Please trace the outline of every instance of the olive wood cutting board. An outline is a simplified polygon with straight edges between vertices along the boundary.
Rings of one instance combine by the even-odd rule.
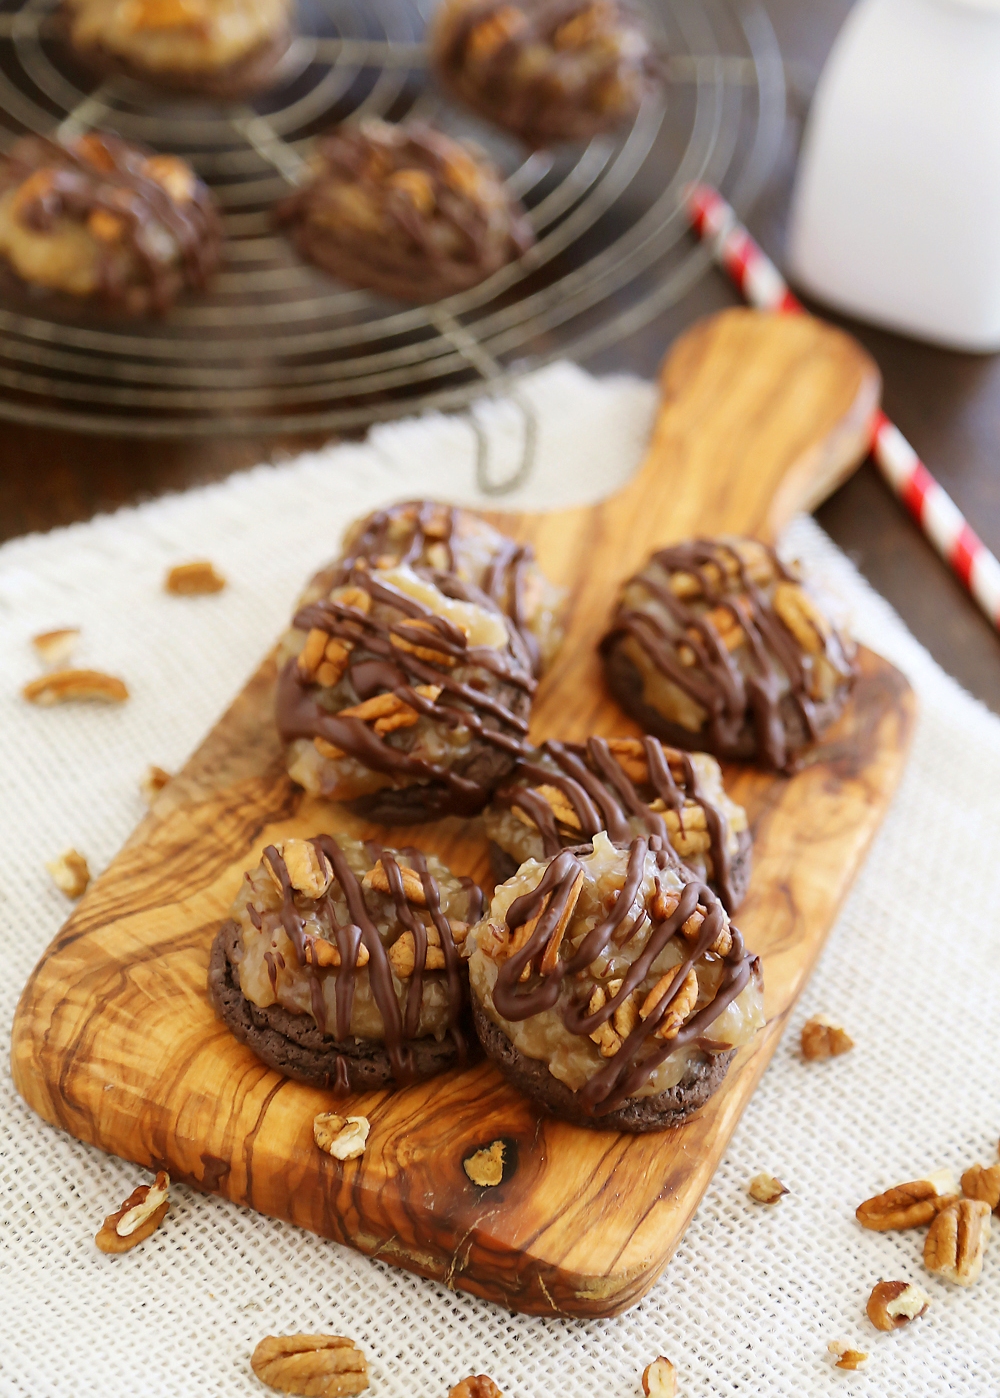
[[[386,832],[302,796],[287,779],[271,717],[275,662],[270,655],[80,904],[39,963],[22,995],[13,1031],[12,1072],[22,1097],[46,1120],[103,1149],[447,1284],[521,1311],[582,1317],[614,1315],[636,1302],[662,1272],[695,1209],[808,976],[898,782],[912,729],[914,698],[904,678],[883,659],[863,650],[859,683],[844,715],[793,778],[728,767],[726,784],[750,814],[755,843],[752,887],[736,921],[763,960],[768,1024],[754,1045],[741,1051],[719,1093],[685,1127],[640,1137],[579,1129],[544,1116],[485,1063],[400,1091],[358,1095],[336,1110],[368,1116],[372,1132],[363,1158],[342,1164],[314,1147],[312,1117],[335,1104],[330,1094],[285,1079],[259,1062],[214,1016],[205,990],[209,947],[243,876],[270,841],[327,830],[422,846],[489,886],[485,842],[477,824],[456,820]],[[699,532],[738,531],[772,539],[796,510],[815,505],[862,459],[881,384],[874,364],[847,335],[813,320],[733,309],[695,326],[676,343],[663,368],[663,406],[643,470],[617,496],[598,505],[544,515],[491,516],[505,531],[533,542],[544,571],[569,590],[566,645],[541,685],[532,723],[534,740],[636,733],[604,690],[595,653],[619,584],[655,547]],[[497,1186],[477,1187],[462,1162],[498,1138],[505,1142],[503,1177]]]

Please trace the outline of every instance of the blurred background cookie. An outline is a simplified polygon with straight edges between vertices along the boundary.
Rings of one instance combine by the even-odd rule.
[[[648,39],[637,16],[616,0],[443,0],[432,23],[431,42],[433,70],[444,88],[482,116],[517,135],[533,148],[558,142],[587,140],[633,119],[655,79],[656,68]]]
[[[313,181],[279,207],[278,215],[303,255],[344,282],[409,301],[430,302],[474,286],[528,250],[535,238],[522,205],[508,193],[501,174],[486,157],[420,121],[397,124],[367,120],[358,125],[342,125],[317,142]]]
[[[781,563],[774,550],[753,539],[724,538],[683,543],[661,550],[625,586],[610,630],[601,645],[608,687],[628,714],[647,731],[676,746],[707,750],[722,758],[751,759],[778,770],[790,767],[803,747],[820,736],[841,711],[854,679],[855,643],[838,628],[794,570]]]
[[[201,289],[219,260],[221,227],[212,196],[187,164],[175,156],[153,154],[108,133],[93,132],[65,145],[40,136],[23,138],[0,163],[0,255],[27,288],[59,293],[104,310],[133,315],[163,313],[185,288]]]
[[[416,1081],[467,1061],[468,1040],[461,1026],[466,1003],[465,969],[458,950],[482,906],[482,894],[470,880],[454,876],[438,859],[412,851],[402,854],[320,834],[311,840],[291,839],[265,849],[260,864],[246,875],[229,916],[213,946],[208,986],[217,1011],[233,1033],[270,1066],[291,1077],[327,1089],[361,1091]]]
[[[274,79],[291,40],[292,0],[63,0],[63,19],[72,49],[87,65],[101,72],[118,71],[160,87],[225,99],[245,97],[266,88]]]
[[[525,648],[525,659],[537,677],[552,659],[563,637],[559,610],[564,595],[542,574],[530,545],[516,543],[470,511],[433,501],[408,501],[380,510],[356,522],[346,533],[342,557],[316,575],[300,600],[300,606],[326,595],[337,582],[344,580],[358,559],[366,561],[373,569],[405,565],[429,575],[446,574],[468,586],[468,600],[475,600],[475,591],[482,592],[507,615]]]
[[[554,1114],[580,1125],[640,1133],[681,1124],[719,1088],[737,1046],[749,1042],[764,1022],[761,969],[709,887],[682,870],[657,836],[635,838],[629,847],[617,846],[600,832],[588,852],[562,851],[546,864],[531,860],[495,891],[488,913],[467,938],[473,1016],[484,1050],[513,1084]]]
[[[519,764],[514,780],[500,789],[483,815],[496,877],[502,881],[512,876],[524,861],[549,859],[564,848],[581,846],[605,830],[613,842],[627,844],[637,835],[656,834],[693,875],[709,883],[732,914],[744,897],[750,874],[751,838],[745,810],[727,795],[718,763],[707,753],[688,753],[665,747],[652,737],[613,739],[593,737],[585,745],[549,741]]]

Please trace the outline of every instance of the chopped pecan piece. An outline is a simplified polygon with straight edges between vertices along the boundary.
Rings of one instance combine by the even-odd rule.
[[[997,1211],[1000,1206],[1000,1162],[988,1167],[984,1167],[978,1163],[964,1172],[961,1178],[961,1189],[966,1198],[982,1200],[988,1203],[991,1210]]]
[[[328,860],[310,840],[289,838],[278,849],[285,866],[292,889],[313,900],[321,898],[328,889],[333,879],[333,870]],[[277,891],[282,893],[282,884],[278,872],[273,868],[265,855],[264,862]]]
[[[353,642],[332,637],[326,643],[323,657],[316,670],[316,680],[322,687],[334,687],[342,677],[347,667],[353,647]]]
[[[338,760],[343,758],[347,755],[343,750],[321,736],[316,736],[313,741],[315,748],[321,756],[331,760]]]
[[[502,1180],[505,1146],[502,1139],[496,1139],[488,1146],[477,1151],[463,1160],[463,1167],[469,1179],[478,1187],[494,1187],[500,1184]]]
[[[867,1315],[878,1330],[887,1331],[901,1328],[914,1319],[924,1316],[932,1299],[920,1288],[904,1281],[881,1281],[873,1288],[866,1305]]]
[[[155,764],[150,764],[140,781],[140,790],[147,805],[151,805],[159,793],[171,781],[171,774]]]
[[[427,905],[426,895],[420,875],[414,870],[405,865],[397,865],[401,877],[403,893],[407,902],[422,907]],[[392,892],[389,881],[389,877],[380,859],[365,875],[362,881],[363,887],[387,894]]]
[[[116,1212],[106,1218],[94,1240],[101,1252],[116,1254],[127,1252],[150,1236],[164,1219],[169,1207],[168,1193],[170,1177],[162,1171],[156,1174],[153,1184],[140,1186],[128,1197]]]
[[[930,1222],[940,1210],[951,1204],[957,1196],[953,1177],[949,1169],[931,1173],[922,1179],[902,1184],[863,1202],[856,1210],[856,1218],[866,1228],[877,1231],[917,1227]]]
[[[60,703],[78,701],[97,701],[111,703],[122,703],[129,698],[128,689],[122,680],[99,671],[80,669],[67,669],[52,672],[26,684],[21,691],[24,699],[41,706],[50,706]]]
[[[427,619],[407,618],[395,623],[390,635],[390,642],[396,648],[437,667],[452,668],[457,664],[457,658],[441,649],[443,639],[440,632],[433,622]],[[397,633],[396,627],[412,630],[427,634],[429,644],[423,645],[404,635]],[[433,643],[436,639],[439,643],[436,647]]]
[[[748,1186],[748,1192],[751,1198],[760,1203],[771,1205],[775,1203],[784,1195],[790,1192],[786,1186],[774,1176],[767,1173],[760,1173],[751,1180]]]
[[[216,571],[212,563],[206,560],[199,560],[173,567],[168,571],[165,581],[165,590],[176,595],[194,595],[216,593],[226,586],[226,579]]]
[[[830,624],[814,604],[806,592],[796,583],[782,581],[777,584],[773,598],[774,609],[782,623],[795,638],[807,654],[818,655],[824,648],[830,632]]]
[[[492,1379],[485,1375],[474,1375],[463,1379],[450,1390],[448,1398],[503,1398],[502,1392]]]
[[[676,1036],[684,1022],[693,1011],[698,997],[698,983],[696,971],[691,967],[686,974],[680,989],[663,1016],[654,1033],[657,1038],[668,1039]],[[647,995],[639,1012],[643,1021],[649,1017],[671,989],[680,969],[679,965],[663,974]]]
[[[346,585],[335,590],[331,595],[331,599],[364,615],[369,613],[371,605],[371,598],[369,594],[364,588],[354,585]]]
[[[610,1021],[603,1021],[589,1035],[592,1041],[598,1046],[601,1056],[606,1058],[614,1056],[621,1048],[621,1040]],[[595,986],[588,1004],[588,1014],[594,1014],[605,1006],[607,999],[606,991],[600,986]]]
[[[973,1285],[980,1276],[985,1248],[990,1236],[990,1206],[983,1200],[957,1199],[939,1212],[932,1222],[925,1239],[923,1254],[924,1265],[935,1274],[958,1285],[966,1287]]]
[[[68,897],[75,900],[82,896],[89,884],[90,878],[89,868],[85,857],[71,847],[63,852],[56,860],[47,862],[45,866],[59,889]]]
[[[53,668],[65,665],[76,647],[79,640],[80,632],[78,628],[62,628],[35,635],[32,639],[32,643],[38,656],[46,667]]]
[[[579,831],[581,827],[579,818],[572,803],[563,791],[554,785],[542,784],[535,788],[536,794],[542,797],[550,807],[557,822],[574,831]]]
[[[340,1160],[358,1159],[364,1152],[370,1129],[370,1122],[363,1116],[342,1117],[334,1112],[320,1113],[314,1118],[313,1125],[314,1140],[319,1149]]]
[[[299,672],[307,679],[313,678],[325,655],[326,646],[329,638],[326,632],[320,628],[311,628],[307,634],[305,643],[298,657],[297,664]]]
[[[362,1351],[348,1338],[330,1335],[297,1334],[288,1336],[266,1337],[256,1347],[251,1357],[251,1367],[261,1381],[279,1391],[315,1398],[342,1398],[362,1392],[368,1387],[367,1361]]]
[[[842,1027],[825,1015],[818,1015],[807,1021],[801,1031],[801,1050],[805,1061],[814,1061],[826,1059],[846,1053],[854,1047],[854,1042]]]
[[[416,959],[415,939],[412,932],[405,930],[389,949],[388,959],[397,976],[404,980],[412,976],[415,969]],[[430,971],[445,969],[447,963],[435,929],[429,928],[428,933],[428,941],[424,969]]]
[[[868,1363],[869,1355],[865,1352],[854,1349],[842,1341],[829,1342],[828,1351],[837,1358],[835,1365],[838,1369],[855,1371],[861,1369]]]
[[[675,1398],[677,1390],[676,1372],[672,1363],[665,1356],[659,1356],[646,1367],[642,1375],[642,1389],[647,1398]]]

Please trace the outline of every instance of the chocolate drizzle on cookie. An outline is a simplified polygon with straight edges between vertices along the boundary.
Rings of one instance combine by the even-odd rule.
[[[601,643],[601,652],[607,658],[625,637],[632,636],[657,670],[708,713],[707,721],[697,740],[723,757],[734,749],[748,720],[753,724],[758,750],[769,765],[779,770],[788,768],[792,754],[786,717],[782,711],[783,677],[787,678],[788,694],[811,741],[819,736],[818,705],[810,693],[812,659],[780,619],[735,547],[723,541],[697,540],[668,547],[654,554],[650,563],[668,574],[684,574],[695,580],[694,601],[708,604],[708,612],[682,596],[647,569],[631,579],[627,587],[641,587],[669,615],[673,629],[650,612],[624,602],[619,605],[611,629]],[[854,668],[836,631],[832,626],[822,638],[824,655],[848,683]],[[727,646],[712,609],[728,614],[747,639],[743,666]],[[795,581],[772,549],[765,549],[775,577],[784,582]]]
[[[705,1032],[759,971],[758,959],[746,951],[740,932],[729,925],[728,947],[721,956],[722,976],[712,1001],[686,1019],[663,1040],[654,1037],[683,990],[688,973],[726,932],[727,920],[718,899],[706,885],[697,880],[685,884],[675,908],[666,917],[656,917],[656,896],[644,904],[642,890],[647,854],[653,852],[658,870],[665,870],[674,863],[658,835],[633,839],[623,886],[608,914],[598,921],[569,956],[547,955],[552,937],[565,930],[585,869],[573,851],[561,851],[549,864],[535,889],[510,903],[505,924],[513,946],[519,930],[529,928],[530,936],[501,963],[492,994],[497,1013],[510,1022],[522,1021],[557,1006],[565,979],[583,976],[613,942],[623,947],[639,929],[651,924],[647,942],[623,976],[620,988],[592,1011],[588,994],[570,999],[561,1014],[569,1032],[587,1037],[609,1022],[648,975],[655,960],[675,937],[681,936],[684,954],[669,989],[643,1019],[639,1017],[615,1054],[579,1090],[579,1102],[589,1114],[599,1116],[613,1111],[648,1082],[655,1069],[671,1054],[689,1045],[707,1049],[711,1043]],[[695,938],[689,941],[682,936],[682,927],[700,908],[705,911]],[[526,987],[522,979],[526,972],[538,982]]]
[[[583,745],[546,741],[543,750],[561,770],[557,773],[529,759],[520,762],[513,782],[496,793],[494,803],[522,810],[536,826],[542,838],[544,858],[551,858],[568,845],[591,839],[602,829],[615,844],[629,844],[634,834],[629,818],[642,822],[649,833],[658,837],[679,866],[682,862],[673,849],[663,814],[650,808],[650,801],[661,801],[665,810],[676,812],[683,831],[685,800],[694,800],[704,812],[712,862],[712,876],[726,911],[732,913],[738,904],[727,843],[729,826],[725,816],[702,791],[691,755],[672,748],[668,755],[659,741],[648,735],[639,741],[647,769],[646,782],[635,783],[612,746],[605,738],[592,737]],[[561,832],[551,805],[533,787],[554,786],[566,796],[576,818],[576,830],[567,827]],[[671,761],[683,769],[679,785],[671,769]],[[650,793],[649,800],[639,792],[640,785]]]
[[[352,645],[350,674],[356,688],[369,694],[390,693],[417,713],[447,728],[465,727],[481,742],[492,745],[515,759],[523,754],[528,726],[526,715],[537,683],[510,648],[506,654],[488,646],[469,646],[463,631],[419,601],[402,592],[359,561],[345,571],[345,582],[366,592],[374,604],[382,604],[402,614],[402,620],[388,620],[334,599],[319,601],[300,609],[293,626],[304,631],[318,630]],[[295,657],[287,662],[278,679],[277,724],[283,740],[321,737],[370,768],[400,778],[442,785],[447,789],[447,809],[458,814],[475,814],[490,796],[490,785],[390,744],[357,717],[343,717],[322,706],[317,686],[303,675]],[[458,666],[474,672],[462,681],[451,672]],[[434,699],[418,691],[418,686],[438,689]]]
[[[172,158],[156,156],[109,133],[91,132],[71,144],[61,144],[42,136],[27,137],[16,144],[0,170],[0,188],[19,186],[14,217],[26,228],[48,234],[62,217],[90,225],[95,215],[102,216],[108,237],[94,236],[100,250],[98,295],[112,303],[123,302],[130,287],[121,281],[122,263],[113,253],[125,245],[141,269],[141,281],[148,291],[151,310],[162,312],[169,307],[176,289],[177,269],[154,234],[156,226],[168,230],[176,245],[186,284],[201,289],[217,261],[222,229],[209,190],[192,175],[189,182],[190,198],[177,199],[150,172],[156,161],[166,162]],[[170,161],[183,170],[182,161]]]
[[[429,941],[425,922],[414,914],[406,895],[401,867],[393,853],[374,845],[368,850],[373,860],[382,864],[399,923],[414,939],[414,966],[408,985],[405,1008],[401,1010],[386,948],[368,911],[362,884],[332,836],[318,835],[310,843],[328,862],[346,903],[350,920],[342,923],[336,911],[332,884],[319,899],[310,902],[310,911],[321,924],[331,928],[340,963],[325,973],[335,975],[337,1032],[342,1040],[349,1034],[360,948],[367,952],[366,966],[372,993],[384,1026],[385,1046],[395,1080],[402,1086],[416,1081],[409,1044],[418,1034]],[[419,878],[429,916],[437,932],[444,957],[448,1004],[448,1031],[457,1049],[459,1066],[465,1066],[468,1048],[460,1024],[464,1000],[459,957],[448,918],[443,914],[439,888],[420,850],[402,850]],[[305,916],[297,905],[288,870],[279,850],[273,845],[264,849],[264,858],[282,888],[281,923],[309,980],[313,1018],[322,1034],[327,1034],[326,1007],[317,967],[322,958],[317,944],[325,940],[307,929]],[[481,911],[481,894],[469,881],[470,917]],[[272,985],[277,976],[269,964]]]
[[[372,514],[338,566],[322,576],[332,587],[346,580],[352,568],[360,562],[375,568],[389,566],[409,566],[443,590],[450,578],[452,587],[460,583],[455,575],[459,564],[453,539],[460,511],[454,507],[424,500],[399,503]],[[540,674],[541,655],[538,641],[530,628],[525,599],[527,573],[536,564],[533,548],[499,535],[499,545],[483,576],[480,588],[469,586],[460,600],[476,601],[484,596],[510,620],[523,649],[521,657],[536,677]]]

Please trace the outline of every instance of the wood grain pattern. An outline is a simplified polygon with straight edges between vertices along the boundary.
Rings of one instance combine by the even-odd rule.
[[[912,722],[913,695],[895,669],[867,651],[849,710],[794,778],[730,768],[726,782],[751,813],[756,871],[738,922],[766,968],[768,1028],[736,1061],[722,1090],[699,1116],[679,1130],[641,1138],[580,1130],[542,1116],[485,1064],[401,1092],[358,1095],[349,1106],[373,1122],[366,1153],[359,1161],[339,1163],[314,1148],[311,1118],[331,1106],[329,1095],[285,1080],[258,1062],[213,1016],[205,989],[208,948],[243,875],[270,841],[323,829],[369,835],[375,828],[304,797],[288,783],[270,718],[275,661],[268,659],[78,907],[32,975],[16,1012],[11,1063],[18,1090],[45,1119],[103,1148],[443,1282],[520,1310],[581,1316],[613,1315],[637,1301],[662,1271],[695,1208],[806,979],[901,774]],[[654,546],[694,531],[753,530],[766,535],[859,458],[878,391],[878,373],[848,337],[806,319],[780,320],[735,310],[697,327],[674,348],[664,371],[665,403],[648,460],[639,476],[613,500],[592,509],[497,519],[511,533],[534,541],[545,570],[570,588],[571,622],[565,648],[540,691],[532,735],[571,738],[636,731],[604,695],[593,654],[618,582]],[[484,840],[476,823],[453,820],[378,835],[435,850],[463,872],[487,878]],[[477,1188],[465,1175],[462,1160],[499,1137],[507,1143],[504,1179],[496,1188]]]

